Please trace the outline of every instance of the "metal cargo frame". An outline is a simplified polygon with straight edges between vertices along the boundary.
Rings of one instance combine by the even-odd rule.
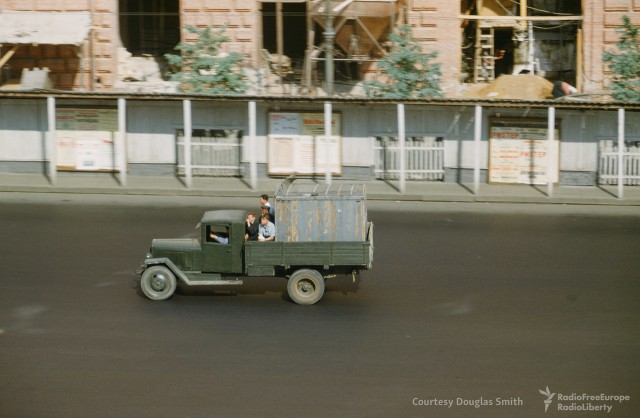
[[[367,226],[367,215],[365,185],[361,184],[319,184],[309,180],[300,180],[292,181],[287,179],[277,188],[275,196],[276,230],[277,241],[294,242],[319,241],[344,241],[361,242],[366,240]]]

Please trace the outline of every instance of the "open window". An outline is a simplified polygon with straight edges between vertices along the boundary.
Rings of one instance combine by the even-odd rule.
[[[180,42],[179,0],[156,0],[152,1],[132,0],[119,0],[119,8],[120,36],[124,47],[134,56],[141,56],[146,55],[160,58],[163,54],[173,52],[174,47]]]
[[[516,74],[537,74],[552,81],[560,80],[575,84],[577,76],[577,68],[578,32],[581,27],[582,9],[580,0],[553,1],[541,0],[529,0],[525,2],[516,2],[509,0],[460,0],[460,10],[462,15],[461,28],[463,42],[461,48],[461,82],[478,83],[490,82],[501,75]]]
[[[229,226],[227,225],[206,225],[206,242],[210,243],[219,244],[230,244],[231,240]]]

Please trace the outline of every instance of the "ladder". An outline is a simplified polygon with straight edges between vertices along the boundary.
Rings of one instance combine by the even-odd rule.
[[[494,45],[494,31],[493,27],[484,26],[479,22],[476,31],[475,51],[474,70],[474,82],[489,82],[495,79],[495,62],[494,58],[495,54]]]

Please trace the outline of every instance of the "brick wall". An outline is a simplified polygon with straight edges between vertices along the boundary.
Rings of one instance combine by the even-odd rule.
[[[185,25],[191,25],[201,28],[209,26],[220,27],[226,25],[225,35],[231,39],[224,45],[228,50],[243,53],[252,65],[257,66],[257,47],[259,22],[258,7],[258,2],[229,0],[204,1],[200,0],[183,0],[182,4],[181,27],[183,40],[192,35],[184,30]]]
[[[118,22],[118,0],[3,0],[3,10],[52,12],[61,11],[88,11],[92,3],[94,10],[93,18],[94,22],[93,48],[88,40],[83,47],[85,58],[80,60],[69,46],[22,46],[9,63],[14,69],[14,74],[19,74],[22,67],[30,68],[48,66],[51,70],[51,77],[57,89],[76,89],[90,86],[92,60],[88,54],[93,50],[93,65],[95,73],[94,86],[96,90],[110,90],[115,82],[116,64],[116,47],[119,43]],[[438,50],[438,60],[442,69],[442,86],[447,94],[453,96],[459,92],[461,31],[458,15],[460,11],[460,1],[422,0],[406,0],[406,15],[414,35],[426,51]],[[602,53],[613,46],[617,39],[615,28],[621,24],[621,16],[627,13],[635,24],[640,25],[640,0],[583,0],[583,38],[582,87],[585,92],[601,91],[606,87],[608,74],[602,60]],[[231,38],[226,48],[245,54],[253,66],[258,66],[257,47],[260,39],[261,21],[258,1],[222,0],[181,0],[181,23],[183,40],[187,35],[183,27],[188,24],[201,27],[227,24],[227,35]]]
[[[627,14],[635,25],[640,25],[640,0],[583,0],[583,14],[584,18],[583,27],[583,91],[588,92],[604,91],[608,83],[610,74],[602,58],[604,51],[613,49],[618,39],[616,28],[622,24],[622,16]]]
[[[460,73],[460,60],[461,30],[460,23],[457,19],[460,7],[459,1],[419,0],[414,0],[409,3],[407,14],[408,23],[412,26],[414,38],[420,42],[425,51],[438,51],[437,62],[441,64],[442,75],[441,86],[447,95],[452,95],[458,92],[460,85],[459,81]]]

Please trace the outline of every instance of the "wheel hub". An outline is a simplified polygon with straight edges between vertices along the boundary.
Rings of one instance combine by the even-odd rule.
[[[310,282],[306,282],[307,281],[300,283],[300,284],[299,288],[301,292],[306,293],[304,294],[309,293],[313,291],[313,286]]]
[[[152,278],[151,283],[151,288],[155,291],[161,291],[165,289],[167,285],[167,280],[165,276],[163,275],[156,275]]]

